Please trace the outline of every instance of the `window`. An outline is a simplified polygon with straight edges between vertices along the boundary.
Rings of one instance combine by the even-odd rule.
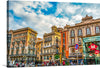
[[[100,33],[100,27],[98,26],[96,26],[96,33]]]
[[[58,42],[58,37],[56,37],[56,42]]]
[[[49,44],[52,45],[52,43]]]
[[[71,44],[74,45],[75,43],[75,39],[71,39]]]
[[[82,30],[80,28],[78,31],[78,36],[82,36]]]
[[[65,37],[65,33],[63,33],[63,39]]]
[[[47,43],[47,46],[49,46],[49,43]]]
[[[81,38],[78,38],[78,42],[80,46],[81,44]]]
[[[46,60],[46,56],[44,56],[44,60]]]
[[[47,56],[47,60],[49,60],[49,56]]]
[[[90,29],[91,28],[87,28],[86,31],[87,36],[88,35],[91,34]]]
[[[46,53],[45,49],[44,52],[45,53]]]
[[[63,39],[63,43],[65,43],[65,39]]]
[[[71,33],[71,37],[74,37],[74,30],[72,30]]]
[[[49,50],[47,50],[47,53],[49,53]]]
[[[52,56],[50,56],[51,58],[52,60]]]
[[[46,44],[45,45],[46,47]]]
[[[41,45],[42,46],[43,46],[42,42]]]

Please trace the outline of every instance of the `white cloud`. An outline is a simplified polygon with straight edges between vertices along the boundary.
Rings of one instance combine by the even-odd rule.
[[[36,2],[36,4],[35,7],[33,4],[35,4],[35,3],[32,4],[33,3],[28,2],[23,2],[25,3],[19,2],[13,2],[12,5],[10,4],[11,5],[10,9],[12,9],[14,11],[15,15],[22,18],[22,22],[18,22],[18,23],[13,20],[14,21],[9,21],[10,23],[10,29],[16,29],[24,27],[28,27],[27,26],[32,28],[38,32],[38,37],[42,37],[45,32],[50,32],[52,24],[53,25],[57,25],[58,26],[62,24],[62,25],[66,25],[67,22],[68,24],[68,18],[67,17],[63,18],[57,18],[52,15],[46,15],[42,14],[40,10],[37,12],[41,13],[38,15],[33,11],[31,11],[32,10],[31,9],[26,7],[26,6],[30,6],[29,5],[33,7],[37,8],[37,4],[41,5],[42,6],[41,9],[48,9],[46,8],[51,7],[53,6],[48,3],[44,2]],[[27,9],[26,10],[31,12],[32,13],[25,12],[23,8]],[[12,20],[13,18],[13,16],[12,16],[8,19]]]
[[[74,15],[76,16],[72,16],[72,18],[73,20],[78,21],[82,19],[82,15]]]
[[[60,2],[62,3],[58,3],[57,8],[57,10],[55,14],[56,16],[62,13],[70,15],[68,14],[74,14],[78,8],[79,10],[80,8],[80,6],[73,5],[69,3]]]
[[[15,22],[13,16],[14,15],[10,15],[9,20],[10,25],[10,29],[16,29],[24,27],[30,27],[37,31],[38,33],[38,37],[42,37],[44,33],[48,32],[46,33],[50,32],[51,28],[52,25],[61,26],[65,26],[66,24],[73,25],[77,22],[76,21],[82,20],[81,19],[84,15],[88,13],[88,14],[90,13],[95,14],[92,16],[97,17],[97,16],[100,17],[100,13],[99,9],[94,8],[96,9],[94,9],[88,6],[84,7],[82,7],[78,5],[76,6],[77,5],[73,5],[69,3],[58,3],[56,12],[55,14],[56,16],[60,14],[64,16],[63,18],[58,18],[52,15],[45,15],[41,12],[41,8],[42,9],[48,10],[46,9],[52,7],[52,5],[50,3],[46,2],[34,2],[28,1],[30,2],[11,2],[10,5],[9,9],[11,10],[12,9],[14,11],[15,15],[22,18],[22,21],[18,22]],[[36,12],[40,14],[38,16],[34,10],[31,10],[31,8],[26,7],[29,6],[36,8],[38,8],[40,9]],[[32,13],[26,12],[25,12],[23,8],[27,9],[26,10],[31,12]],[[71,20],[67,17],[63,15],[69,15],[71,18]],[[85,13],[85,14],[83,13],[84,11]],[[78,10],[80,11],[77,11]]]

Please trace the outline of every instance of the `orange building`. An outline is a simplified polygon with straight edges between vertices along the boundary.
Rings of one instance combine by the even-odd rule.
[[[64,30],[64,28],[61,32],[61,42],[62,50],[61,48],[62,52],[62,58],[64,58],[65,59],[68,58],[69,54],[69,48],[68,47],[69,43],[68,34],[68,30]],[[63,60],[63,59],[62,59],[62,60]]]

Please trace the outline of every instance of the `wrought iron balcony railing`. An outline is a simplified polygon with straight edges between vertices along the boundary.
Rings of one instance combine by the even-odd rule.
[[[49,46],[45,46],[42,48],[48,48],[53,46],[51,45],[47,45]]]
[[[70,53],[69,56],[77,56],[77,53]],[[82,53],[78,53],[78,56],[82,56]]]

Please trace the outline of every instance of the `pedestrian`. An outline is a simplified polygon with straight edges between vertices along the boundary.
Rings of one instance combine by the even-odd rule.
[[[73,62],[69,63],[72,65],[73,65]]]
[[[52,60],[52,66],[54,66],[54,62]]]
[[[65,61],[63,61],[63,67],[65,65]]]
[[[81,65],[83,65],[83,59],[81,62]]]
[[[25,67],[25,65],[26,64],[22,63],[22,67]]]
[[[17,68],[18,67],[18,63],[16,63]]]
[[[50,60],[49,64],[51,67],[52,62]]]

